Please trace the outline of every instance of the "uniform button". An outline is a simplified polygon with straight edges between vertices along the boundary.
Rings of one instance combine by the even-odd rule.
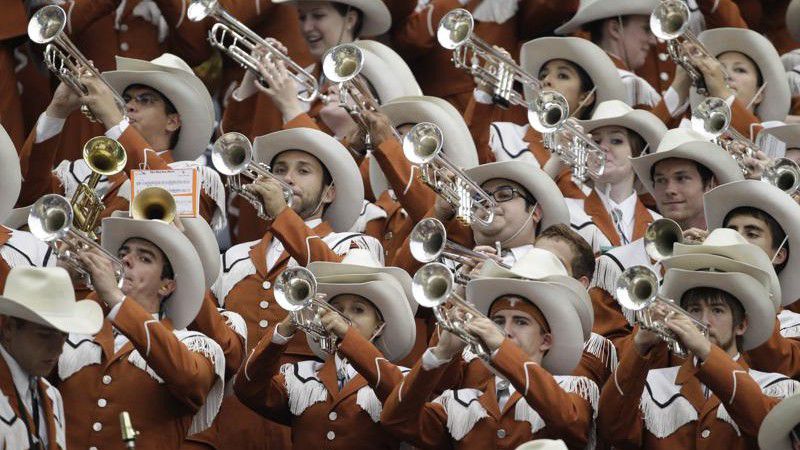
[[[121,24],[119,29],[121,32],[125,32],[128,31],[128,25],[123,23],[124,24]]]
[[[94,431],[98,432],[102,430],[102,424],[99,422],[95,422],[92,427]]]
[[[669,56],[667,53],[659,53],[658,56],[659,60],[663,62],[667,61],[667,60]]]
[[[271,284],[269,281],[264,281],[262,284],[263,289],[267,290],[270,289],[272,285]]]
[[[104,375],[102,379],[103,384],[108,385],[111,383],[112,379],[113,378],[109,375]]]
[[[328,440],[334,440],[335,438],[335,433],[333,431],[329,431],[326,436]]]
[[[107,400],[102,398],[98,399],[97,403],[99,407],[104,408],[107,404]]]
[[[506,437],[506,431],[503,429],[499,429],[497,432],[497,437],[501,439],[505,437]]]
[[[661,72],[659,76],[659,78],[663,81],[668,81],[669,79],[669,74],[665,72]]]
[[[269,306],[269,302],[265,301],[261,301],[259,304],[260,308],[265,309],[267,309]]]
[[[122,42],[120,45],[120,49],[123,51],[128,51],[129,49],[129,44],[126,42]]]
[[[336,412],[330,412],[328,418],[329,416],[329,420],[333,421],[337,419],[338,416]]]
[[[266,328],[268,325],[269,324],[267,320],[260,320],[259,322],[259,326],[262,328]]]
[[[710,430],[706,429],[701,432],[701,437],[704,438],[704,439],[709,437],[711,433]]]

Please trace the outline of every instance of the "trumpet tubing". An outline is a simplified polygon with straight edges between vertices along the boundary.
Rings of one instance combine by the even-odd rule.
[[[71,202],[73,213],[73,223],[77,229],[87,234],[90,238],[94,238],[94,232],[97,227],[100,215],[105,208],[102,200],[95,191],[102,176],[112,176],[122,171],[127,163],[127,155],[123,146],[116,140],[102,136],[98,136],[89,140],[83,147],[83,158],[93,173],[87,181],[80,184],[73,195]]]

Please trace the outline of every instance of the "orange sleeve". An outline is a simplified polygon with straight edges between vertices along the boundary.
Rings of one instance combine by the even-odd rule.
[[[461,244],[470,248],[474,247],[474,240],[471,228],[460,223],[456,220],[451,220],[445,224],[448,240]],[[412,274],[423,265],[415,260],[411,253],[409,236],[407,236],[404,242],[398,249],[392,262],[392,265],[402,268]],[[432,206],[425,216],[425,218],[434,217],[434,210]]]
[[[741,100],[735,99],[731,107],[732,113],[731,126],[748,139],[751,134],[751,125],[755,124],[757,125],[761,123],[761,120],[753,113],[747,110]]]
[[[317,122],[307,113],[301,113],[295,117],[284,124],[283,127],[284,130],[288,129],[299,128],[309,128],[317,130],[322,131]]]
[[[697,2],[700,9],[704,16],[706,24],[706,29],[720,28],[723,27],[748,28],[747,24],[743,19],[736,3],[731,0],[698,0]]]
[[[199,65],[204,61],[211,57],[211,47],[207,39],[207,32],[212,24],[213,19],[196,22],[189,20],[184,9],[186,2],[182,0],[155,0],[165,20],[170,27],[170,31],[168,37],[172,51],[179,55],[191,66]]]
[[[245,346],[244,337],[240,336],[227,324],[226,320],[217,309],[213,295],[210,290],[207,290],[202,304],[197,316],[188,328],[191,330],[199,331],[212,339],[220,345],[225,356],[226,380],[234,375],[242,364],[245,352]]]
[[[220,134],[231,132],[238,132],[245,135],[250,139],[255,138],[251,134],[256,106],[259,93],[255,93],[242,101],[235,100],[231,95],[225,107],[220,125]]]
[[[518,32],[520,36],[520,40],[524,42],[528,40],[547,35],[551,35],[558,26],[566,22],[577,12],[579,0],[524,0],[520,3]]]
[[[780,333],[780,322],[776,319],[775,326],[769,339],[759,346],[747,352],[748,359],[753,368],[760,371],[769,372],[777,372],[793,378],[800,375],[800,342],[796,339],[783,337]]]
[[[589,292],[594,312],[594,318],[593,331],[598,334],[616,343],[616,340],[624,337],[630,334],[632,328],[621,310],[619,305],[610,293],[599,287],[596,286],[589,289]]]
[[[67,24],[66,31],[72,36],[78,36],[96,21],[106,16],[114,14],[119,2],[112,0],[75,0],[65,5],[64,9],[67,14]]]
[[[458,0],[432,0],[424,7],[418,8],[415,12],[408,16],[402,25],[397,26],[393,35],[393,43],[397,51],[406,58],[418,58],[439,45],[435,37],[437,27],[443,16],[452,9],[459,8],[473,9],[479,2],[478,0],[470,0],[465,6]]]
[[[114,326],[127,337],[152,368],[165,382],[170,392],[180,401],[196,411],[202,407],[215,379],[214,369],[211,361],[200,353],[190,351],[172,332],[159,322],[153,320],[152,315],[143,309],[135,300],[128,298],[122,304],[113,322]]]
[[[344,257],[335,252],[310,228],[304,222],[292,209],[287,207],[280,213],[272,223],[271,230],[274,234],[284,245],[286,250],[299,264],[304,266],[313,261],[341,261]]]
[[[339,344],[339,353],[347,358],[360,375],[364,377],[379,399],[384,403],[393,390],[403,379],[403,375],[399,368],[387,360],[375,346],[360,335],[354,328],[350,327],[346,334]]]
[[[138,170],[146,161],[148,169],[155,170],[170,170],[170,168],[164,159],[157,154],[150,145],[134,127],[129,125],[122,134],[118,140],[120,144],[124,147],[127,155],[127,161],[124,169],[129,175],[132,170]]]
[[[373,153],[395,194],[399,202],[408,213],[411,219],[416,222],[424,218],[427,211],[433,206],[436,195],[433,190],[423,183],[419,176],[419,169],[412,165],[405,157],[400,143],[394,138],[383,142],[375,149]]]
[[[41,143],[35,143],[36,131],[34,126],[19,153],[22,177],[21,190],[17,202],[17,206],[26,206],[32,204],[42,196],[47,194],[56,193],[63,195],[64,191],[57,177],[52,173],[61,140],[61,133],[60,133]]]

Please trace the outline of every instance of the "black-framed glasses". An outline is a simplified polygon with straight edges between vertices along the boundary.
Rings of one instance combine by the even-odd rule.
[[[528,193],[520,189],[515,188],[510,186],[503,186],[498,188],[492,192],[486,192],[486,194],[493,198],[497,203],[502,203],[510,201],[517,197],[521,197],[530,201],[532,201]],[[473,200],[480,200],[480,198],[477,194],[473,196]]]

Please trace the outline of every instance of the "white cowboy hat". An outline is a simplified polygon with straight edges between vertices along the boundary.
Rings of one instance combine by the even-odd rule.
[[[696,131],[686,128],[677,128],[666,131],[656,151],[631,159],[632,166],[638,177],[650,194],[654,194],[654,188],[650,169],[658,162],[670,158],[688,159],[701,164],[711,171],[719,184],[742,180],[744,179],[742,172],[735,160],[722,148],[706,140]]]
[[[0,175],[0,219],[4,221],[13,208],[18,199],[21,188],[22,179],[19,158],[14,144],[4,128],[0,124],[0,165],[3,169],[2,177]]]
[[[422,95],[421,89],[409,67],[402,57],[389,47],[379,42],[371,40],[358,40],[352,43],[362,49],[364,56],[363,66],[361,73],[369,82],[377,95],[377,100],[381,104],[402,96],[418,96]],[[391,73],[391,77],[386,75]]]
[[[542,360],[542,366],[554,375],[570,375],[580,361],[584,344],[583,331],[573,325],[580,322],[580,316],[573,305],[578,301],[564,301],[564,299],[576,295],[572,290],[560,284],[520,279],[498,278],[478,278],[470,281],[466,288],[466,298],[478,311],[487,316],[494,301],[502,296],[509,295],[518,296],[526,299],[540,310],[548,324],[553,338],[552,346]]]
[[[709,229],[721,228],[726,217],[733,210],[740,207],[751,207],[761,210],[773,218],[788,236],[789,255],[784,267],[779,276],[782,295],[781,305],[787,305],[800,298],[800,279],[797,275],[800,268],[800,224],[797,219],[800,215],[800,206],[793,199],[778,188],[773,186],[768,183],[756,180],[744,180],[719,186],[704,195],[704,206],[707,225]],[[768,260],[774,255],[766,255]]]
[[[791,104],[791,96],[786,73],[779,55],[769,40],[762,35],[749,29],[731,28],[716,28],[699,33],[698,39],[708,50],[715,57],[723,53],[734,51],[745,55],[755,62],[766,84],[763,94],[763,100],[754,110],[761,122],[772,121],[783,121],[789,113]],[[691,104],[695,105],[706,98],[697,94],[696,90],[692,87]]]
[[[389,10],[383,1],[369,0],[334,0],[338,3],[351,6],[359,10],[363,13],[363,20],[362,29],[360,34],[364,36],[377,36],[386,33],[389,29],[392,22],[392,18]],[[273,0],[272,2],[277,4],[290,2],[296,3],[310,0]]]
[[[512,160],[485,164],[466,170],[466,174],[476,183],[480,185],[492,179],[506,179],[518,183],[532,195],[542,209],[542,217],[539,225],[542,230],[559,223],[570,224],[569,210],[566,205],[563,195],[551,177],[533,163],[517,160]]]
[[[610,126],[624,127],[638,134],[647,143],[647,151],[643,151],[642,154],[651,153],[656,150],[668,129],[658,117],[647,111],[640,109],[634,109],[622,101],[618,100],[610,100],[599,104],[590,120],[578,121],[585,131],[590,133],[599,128]]]
[[[745,351],[757,347],[767,340],[773,332],[775,320],[775,310],[772,303],[763,300],[769,296],[768,290],[759,281],[744,273],[695,271],[680,269],[670,269],[666,271],[660,291],[661,296],[674,300],[679,306],[682,297],[687,291],[694,288],[703,287],[715,288],[729,293],[739,301],[744,309],[748,322],[748,326],[743,338],[743,347],[739,351]]]
[[[405,124],[415,124],[425,122],[434,123],[440,127],[443,135],[443,152],[450,162],[463,169],[472,168],[479,164],[476,147],[472,138],[468,127],[460,114],[450,103],[438,98],[420,95],[396,98],[382,105],[381,110],[389,119],[395,128]],[[388,183],[377,162],[374,157],[370,159],[370,183],[373,194],[377,199],[383,191],[389,189]]]
[[[595,21],[612,17],[635,15],[644,15],[649,16],[659,3],[659,0],[581,0],[576,14],[568,21],[555,30],[555,34],[568,34],[578,30],[584,25]]]
[[[795,427],[800,423],[800,394],[796,394],[782,400],[770,410],[762,422],[758,434],[758,444],[760,449],[767,450],[793,450],[790,434]],[[794,3],[800,5],[800,2],[795,1]]]
[[[785,144],[787,149],[800,149],[800,124],[786,124],[782,125],[764,128],[758,135],[760,137],[763,135],[771,135]]]
[[[20,266],[11,269],[8,274],[3,293],[0,299],[0,315],[15,317],[28,321],[51,327],[66,333],[97,334],[103,325],[104,317],[100,305],[92,300],[84,300],[76,301],[74,289],[69,275],[65,269],[58,267],[42,267]]]
[[[3,225],[9,228],[14,229],[20,229],[27,226],[28,220],[29,215],[33,205],[17,208],[13,208],[5,217],[3,221]]]
[[[341,232],[348,231],[358,217],[360,213],[364,197],[364,189],[358,167],[346,148],[339,141],[325,133],[317,130],[306,128],[284,130],[257,137],[254,142],[254,152],[258,161],[267,164],[271,164],[273,159],[279,154],[287,150],[300,150],[316,157],[329,172],[331,176],[336,189],[336,196],[323,215],[323,219],[330,224],[334,231]]]
[[[579,315],[585,340],[588,340],[591,335],[594,317],[592,302],[587,290],[580,282],[569,276],[566,269],[558,258],[550,251],[538,248],[534,248],[518,259],[509,269],[490,259],[485,262],[478,277],[501,278],[517,278],[554,283],[569,288],[575,295],[568,298],[575,302],[574,306]]]
[[[166,315],[172,322],[174,328],[179,330],[185,328],[194,320],[202,304],[206,287],[203,272],[196,269],[202,266],[198,253],[191,241],[175,227],[164,222],[153,220],[143,220],[115,217],[110,217],[102,220],[101,246],[115,255],[124,243],[131,238],[137,238],[149,241],[163,252],[173,269],[177,289],[166,300],[164,310]]]
[[[209,289],[214,283],[219,275],[220,271],[221,262],[219,245],[214,232],[210,225],[201,217],[182,217],[180,220],[183,226],[185,235],[193,245],[196,250],[201,261],[204,275],[206,288]]]
[[[204,152],[210,141],[213,132],[214,120],[214,109],[211,97],[203,82],[194,74],[190,66],[179,57],[169,53],[165,53],[151,61],[147,61],[116,56],[117,70],[104,72],[101,76],[121,95],[128,86],[136,84],[147,86],[158,91],[173,104],[181,118],[181,126],[177,143],[172,151],[175,161],[192,161]]]
[[[535,440],[531,441],[521,444],[514,450],[569,450],[563,440],[540,439]]]
[[[786,22],[787,28],[789,32],[796,41],[800,41],[800,0],[792,0],[787,8],[786,17]]]
[[[543,66],[548,62],[555,59],[561,59],[569,61],[581,67],[590,77],[596,89],[593,111],[603,102],[610,100],[625,100],[628,95],[625,87],[620,78],[618,70],[606,52],[589,40],[575,37],[543,37],[525,43],[520,50],[520,63],[526,72],[537,78]],[[525,99],[532,100],[532,91],[525,87]]]

